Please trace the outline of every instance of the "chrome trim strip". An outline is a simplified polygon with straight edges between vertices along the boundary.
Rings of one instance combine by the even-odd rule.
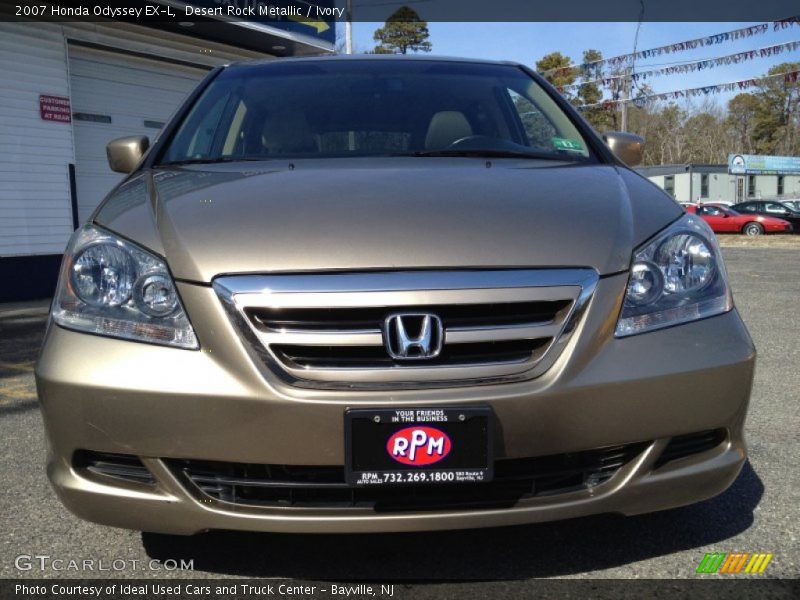
[[[383,334],[379,329],[371,330],[334,331],[320,331],[278,330],[264,331],[255,329],[256,336],[267,346],[274,344],[321,346],[383,346]]]
[[[254,334],[266,345],[275,344],[321,346],[384,346],[383,334],[380,329],[360,330],[326,330],[322,331],[302,330],[265,330],[255,329]],[[444,335],[446,343],[452,344],[515,340],[528,340],[555,337],[563,327],[562,323],[555,324],[549,323],[545,325],[485,327],[470,328],[466,327],[448,328]]]
[[[564,324],[554,324],[523,326],[505,326],[494,328],[487,327],[473,328],[451,328],[446,330],[445,335],[446,343],[465,343],[518,340],[529,340],[555,337],[561,330]]]
[[[391,307],[419,307],[430,304],[485,304],[519,302],[535,300],[540,301],[574,299],[582,289],[576,284],[548,287],[528,286],[522,287],[489,288],[469,289],[465,288],[447,289],[417,289],[386,291],[382,290],[322,291],[311,291],[307,292],[267,290],[263,292],[242,292],[230,287],[230,282],[224,281],[221,285],[233,295],[237,308],[353,308],[378,306]]]
[[[386,292],[410,290],[422,291],[433,290],[478,290],[482,289],[577,286],[583,287],[592,279],[598,277],[595,269],[526,269],[436,271],[410,271],[310,274],[235,275],[215,277],[214,285],[224,288],[232,294],[269,294],[293,292],[305,293],[352,292]]]
[[[348,381],[359,384],[363,387],[367,384],[396,384],[406,387],[410,386],[427,387],[429,382],[442,382],[449,381],[450,386],[461,386],[466,381],[494,377],[506,377],[528,372],[537,362],[532,359],[517,361],[463,365],[421,366],[419,362],[386,368],[312,368],[295,367],[282,363],[284,369],[298,380],[314,381],[319,383]]]

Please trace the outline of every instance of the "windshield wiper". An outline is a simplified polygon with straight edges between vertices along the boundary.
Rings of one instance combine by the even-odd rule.
[[[445,149],[443,150],[417,151],[401,154],[397,154],[393,156],[424,157],[468,157],[491,158],[522,158],[552,160],[575,160],[579,157],[565,156],[560,156],[547,153],[508,150],[488,149]]]
[[[551,153],[526,151],[491,149],[444,149],[442,150],[418,151],[390,154],[394,157],[466,157],[489,158],[517,158],[572,161],[580,160],[584,157],[569,155],[555,155]],[[224,157],[188,159],[163,163],[155,166],[162,167],[169,167],[190,165],[213,164],[223,163],[274,160],[283,157],[265,156],[247,156],[241,157],[229,156]]]
[[[269,157],[260,156],[242,157],[232,157],[198,158],[167,162],[156,165],[158,167],[165,167],[191,165],[204,164],[212,164],[238,162],[264,161],[269,159]]]

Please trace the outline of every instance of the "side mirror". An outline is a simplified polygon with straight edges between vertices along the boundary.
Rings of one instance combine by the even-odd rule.
[[[119,138],[108,143],[106,148],[108,161],[110,167],[113,171],[126,174],[131,173],[139,164],[149,148],[150,144],[148,137],[144,136],[133,136],[129,137]]]
[[[640,136],[624,132],[605,132],[602,137],[605,142],[617,158],[629,166],[634,166],[640,164],[643,158],[644,144],[645,140]]]

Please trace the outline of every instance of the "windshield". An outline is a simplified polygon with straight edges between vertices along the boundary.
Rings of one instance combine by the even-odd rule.
[[[394,156],[525,156],[573,161],[586,160],[591,156],[585,139],[551,97],[526,73],[516,66],[447,61],[331,60],[314,62],[282,62],[232,66],[221,73],[200,96],[162,155],[161,163],[263,160],[272,158]]]

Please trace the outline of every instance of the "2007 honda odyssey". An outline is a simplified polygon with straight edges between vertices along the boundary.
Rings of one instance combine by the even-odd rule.
[[[705,223],[625,165],[641,157],[641,138],[619,133],[599,137],[551,87],[519,64],[367,56],[243,63],[212,71],[149,150],[146,138],[117,139],[107,147],[112,168],[129,174],[72,239],[65,254],[50,324],[36,374],[49,444],[48,475],[65,506],[83,518],[114,526],[183,534],[219,529],[307,532],[405,531],[506,525],[609,512],[629,515],[688,504],[719,494],[736,478],[746,457],[742,430],[754,369],[754,348],[734,305],[717,241]]]

